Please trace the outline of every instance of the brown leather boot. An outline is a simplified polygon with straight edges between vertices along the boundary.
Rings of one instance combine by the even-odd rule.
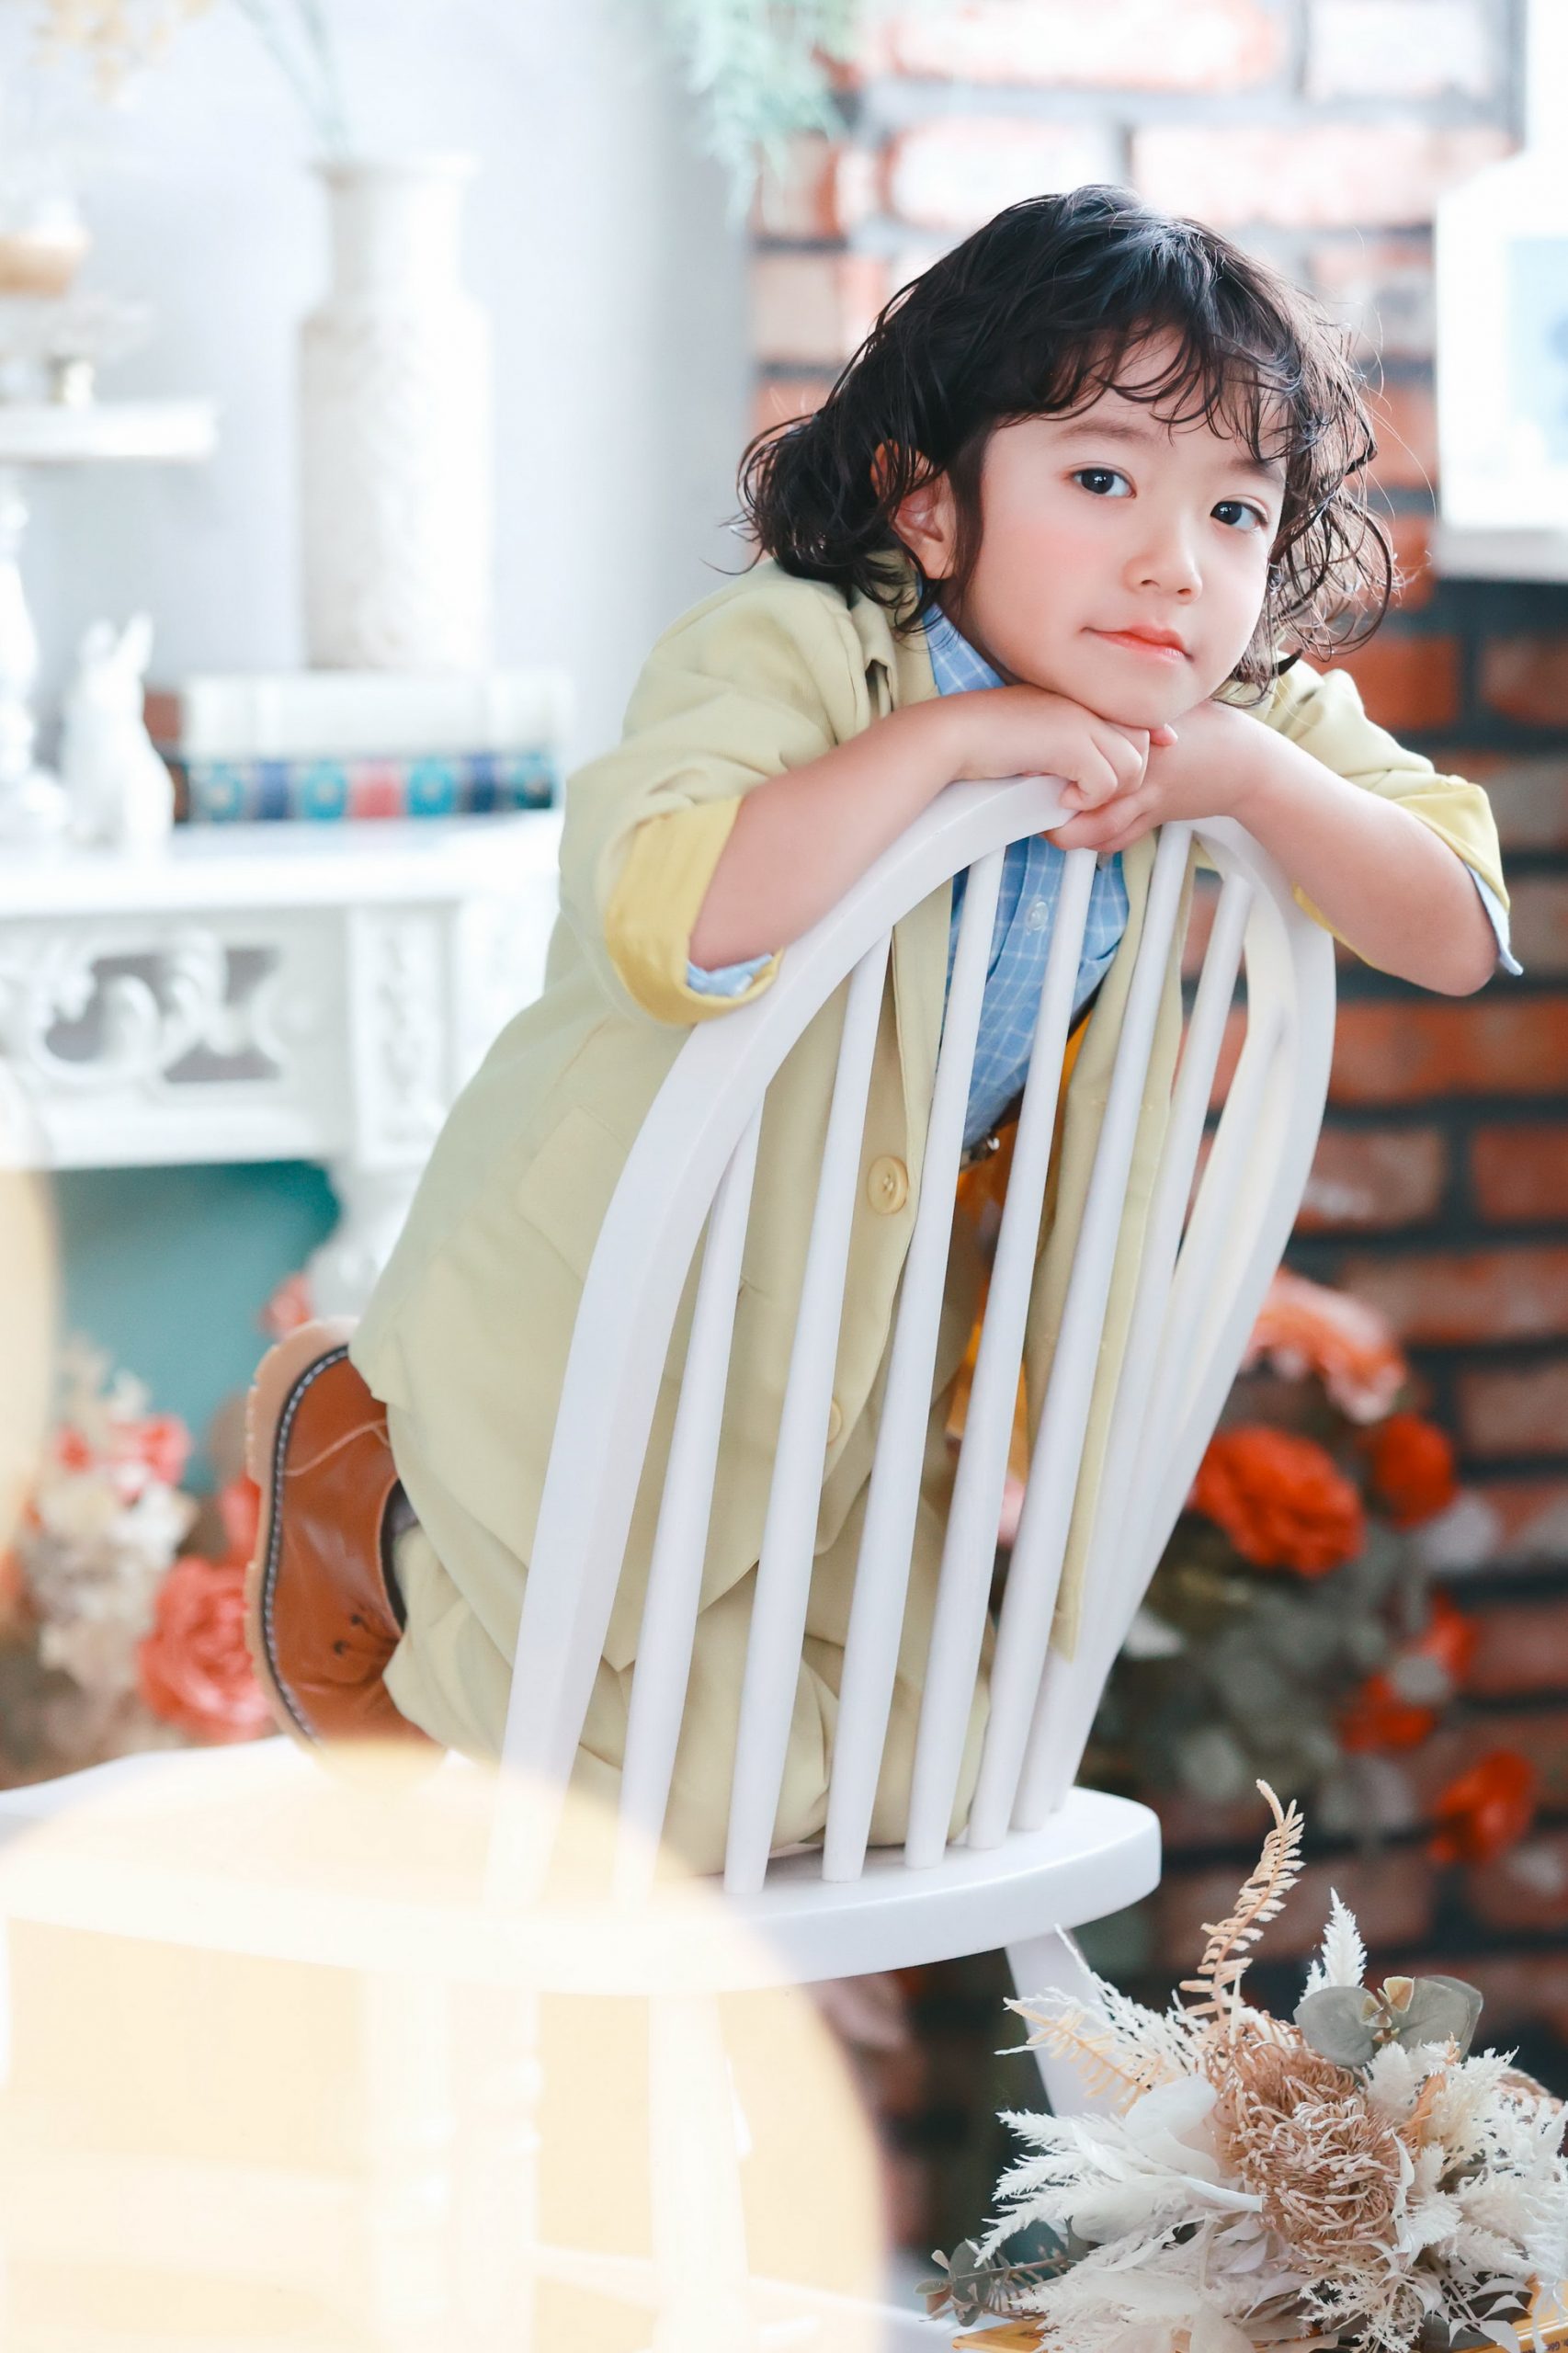
[[[385,1412],[347,1358],[350,1321],[306,1324],[270,1351],[259,1368],[247,1402],[246,1461],[261,1494],[257,1549],[247,1576],[247,1630],[254,1664],[281,1727],[304,1744],[385,1740],[437,1745],[399,1712],[385,1688],[383,1674],[402,1634],[402,1609],[392,1577],[390,1543],[400,1517],[409,1516],[388,1439]]]

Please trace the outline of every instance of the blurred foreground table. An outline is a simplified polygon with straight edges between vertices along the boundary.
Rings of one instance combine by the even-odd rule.
[[[555,909],[559,812],[323,826],[274,824],[180,829],[153,854],[11,849],[0,869],[0,1148],[25,1165],[63,1169],[307,1158],[325,1165],[343,1215],[309,1269],[318,1313],[358,1313],[392,1245],[445,1112],[507,1018],[539,994]]]

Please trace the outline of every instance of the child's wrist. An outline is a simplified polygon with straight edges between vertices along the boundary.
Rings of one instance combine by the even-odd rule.
[[[906,706],[891,715],[887,723],[900,732],[900,761],[913,757],[932,798],[964,775],[968,742],[960,705],[969,698],[962,696],[942,697]]]

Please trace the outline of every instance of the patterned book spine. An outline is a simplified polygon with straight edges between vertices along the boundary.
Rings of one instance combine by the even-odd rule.
[[[288,821],[319,822],[475,814],[550,806],[559,794],[557,762],[545,751],[430,756],[417,758],[197,760],[169,757],[181,813],[191,824]]]

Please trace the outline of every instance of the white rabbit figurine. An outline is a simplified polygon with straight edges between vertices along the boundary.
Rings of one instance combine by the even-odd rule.
[[[149,614],[135,614],[120,631],[108,621],[93,622],[80,641],[77,666],[65,695],[60,756],[61,774],[70,805],[72,832],[78,841],[132,850],[152,848],[168,834],[175,814],[171,775],[153,745],[142,720],[143,677],[151,654],[153,631]]]

